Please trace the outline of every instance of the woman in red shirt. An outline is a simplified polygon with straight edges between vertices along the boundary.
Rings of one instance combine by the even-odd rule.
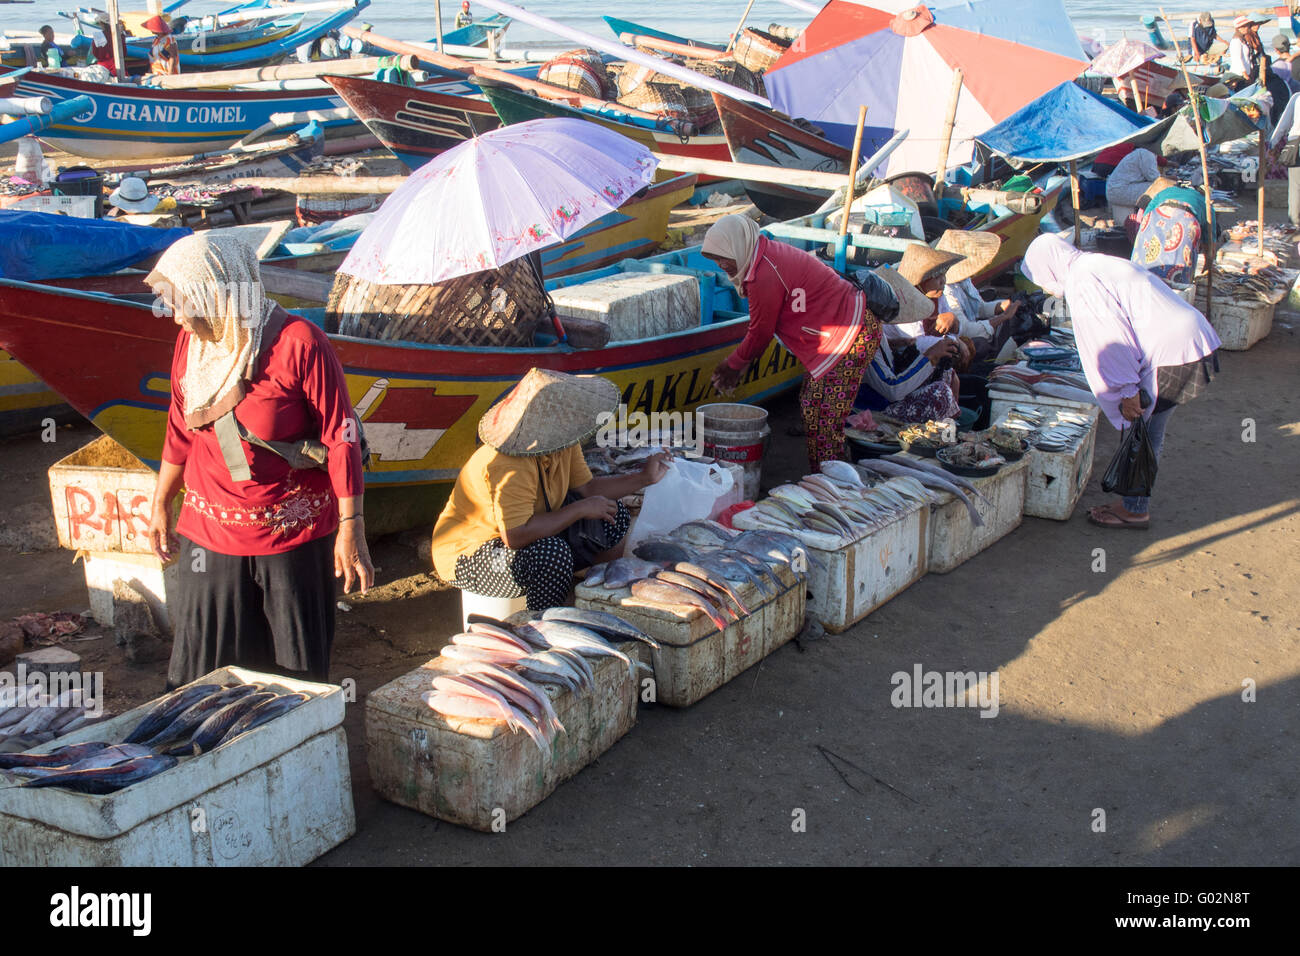
[[[335,614],[334,577],[343,577],[345,594],[357,580],[363,592],[373,583],[373,570],[363,533],[361,437],[340,363],[324,333],[310,322],[286,312],[265,296],[255,252],[235,238],[193,235],[172,245],[146,279],[180,324],[171,373],[172,398],[149,535],[155,553],[165,561],[180,557],[178,590],[168,609],[175,637],[168,677],[170,687],[185,683],[223,665],[303,674],[310,680],[327,681]],[[260,443],[296,442],[318,439],[328,453],[321,467],[303,467]],[[184,493],[174,537],[169,533],[171,505],[183,482]]]
[[[761,235],[757,223],[743,215],[731,215],[720,218],[706,233],[700,253],[718,264],[747,298],[750,318],[747,334],[741,345],[716,368],[712,382],[720,393],[729,393],[740,383],[744,369],[762,354],[775,336],[806,368],[800,397],[811,474],[819,472],[822,461],[843,459],[845,451],[844,422],[851,412],[862,378],[881,341],[881,321],[914,321],[918,294],[889,269],[876,271],[898,298],[903,315],[876,316],[869,307],[862,291],[811,254]]]

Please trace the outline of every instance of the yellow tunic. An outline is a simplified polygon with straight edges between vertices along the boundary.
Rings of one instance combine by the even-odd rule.
[[[471,554],[485,543],[528,522],[534,515],[561,508],[569,492],[588,483],[593,477],[578,446],[574,444],[558,452],[538,457],[506,456],[486,445],[480,447],[465,464],[433,532],[432,547],[433,563],[439,577],[446,581],[454,580],[457,558]],[[539,462],[542,478],[539,482]]]

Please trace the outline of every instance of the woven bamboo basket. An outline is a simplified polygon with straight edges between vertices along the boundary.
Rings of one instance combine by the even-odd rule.
[[[710,93],[643,66],[627,62],[616,77],[620,103],[649,112],[660,113],[670,118],[680,115],[683,107],[694,132],[704,132],[718,122],[718,114]],[[732,60],[686,60],[684,66],[694,71],[751,92],[759,92],[759,86],[755,74]]]
[[[732,51],[735,60],[752,73],[761,74],[771,67],[790,46],[789,42],[778,38],[769,33],[751,28],[745,28],[737,40]]]
[[[608,99],[613,95],[605,65],[599,53],[589,49],[575,49],[554,57],[539,68],[537,79],[590,97]]]
[[[525,256],[496,269],[491,269],[432,285],[381,285],[341,273],[336,275],[326,309],[326,330],[369,339],[413,341],[428,344],[485,347],[524,347],[532,345],[538,324],[550,318],[549,297]]]
[[[341,195],[333,193],[311,194],[299,194],[296,200],[295,214],[299,225],[303,226],[335,221],[351,216],[372,211],[381,205],[385,197],[379,194],[361,194]],[[364,163],[356,160],[337,160],[325,158],[308,165],[300,173],[300,179],[320,179],[364,177],[370,174]]]

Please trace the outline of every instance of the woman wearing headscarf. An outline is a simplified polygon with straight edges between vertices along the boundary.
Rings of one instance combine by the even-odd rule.
[[[149,536],[154,552],[165,561],[178,556],[178,589],[168,608],[175,637],[167,682],[176,687],[225,664],[302,675],[311,680],[327,681],[335,615],[334,577],[343,577],[345,593],[358,581],[363,592],[373,583],[373,570],[363,533],[361,436],[339,360],[324,333],[311,322],[289,314],[265,296],[255,251],[236,237],[192,235],[170,246],[146,280],[180,325],[171,372],[171,401]],[[172,501],[185,488],[173,537],[170,528]]]
[[[498,598],[526,597],[528,609],[538,611],[567,603],[575,571],[615,557],[630,524],[630,511],[617,499],[640,491],[661,479],[668,469],[665,455],[651,456],[638,472],[594,478],[579,447],[619,405],[619,391],[610,380],[594,375],[578,376],[534,368],[480,420],[478,432],[483,444],[464,465],[432,535],[432,557],[437,576],[463,590]]]
[[[1138,205],[1138,220],[1131,260],[1169,282],[1189,284],[1197,273],[1198,255],[1207,251],[1202,238],[1211,235],[1203,192],[1177,185],[1174,181],[1161,177],[1154,182]]]
[[[1028,246],[1021,272],[1050,295],[1063,297],[1069,312],[1084,373],[1100,408],[1116,429],[1144,415],[1147,419],[1151,445],[1158,460],[1162,449],[1167,425],[1173,409],[1198,395],[1219,368],[1214,353],[1221,341],[1202,314],[1171,291],[1163,281],[1140,266],[1113,256],[1082,253],[1056,235],[1041,235]],[[1149,498],[1136,496],[1090,509],[1089,520],[1104,527],[1142,529],[1149,528]],[[1141,396],[1144,391],[1151,401],[1145,408]]]
[[[804,365],[805,373],[800,395],[810,473],[818,473],[822,461],[842,459],[845,453],[844,421],[851,412],[864,374],[881,342],[881,319],[868,308],[863,291],[809,253],[762,235],[757,224],[745,215],[725,215],[705,234],[700,253],[718,264],[749,302],[748,333],[737,349],[717,366],[711,382],[720,393],[729,393],[740,383],[744,369],[763,354],[774,337]]]
[[[180,73],[180,65],[178,45],[170,26],[159,14],[144,21],[142,26],[154,36],[149,52],[150,72],[154,75],[175,75]]]

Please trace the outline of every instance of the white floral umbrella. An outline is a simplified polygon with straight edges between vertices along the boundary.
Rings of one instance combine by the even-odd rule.
[[[564,241],[586,225],[618,207],[652,180],[657,161],[646,147],[594,123],[570,118],[546,118],[500,128],[466,141],[419,168],[386,201],[354,245],[339,271],[378,284],[433,284],[502,265],[529,253]]]

